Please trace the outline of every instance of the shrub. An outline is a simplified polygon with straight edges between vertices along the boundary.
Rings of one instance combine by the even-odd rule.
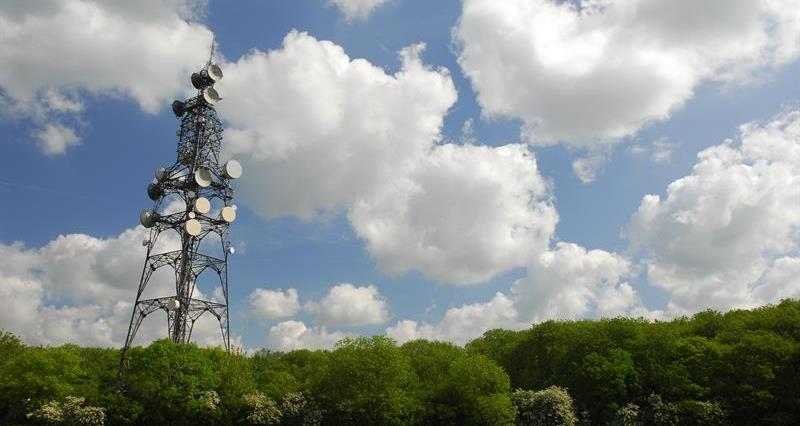
[[[727,424],[724,411],[718,403],[705,401],[686,400],[677,404],[677,410],[681,425],[702,425],[713,426]]]
[[[322,413],[315,403],[307,398],[301,393],[288,393],[283,398],[280,405],[280,411],[282,412],[283,424],[287,426],[299,425],[308,426],[317,425],[321,424],[322,418]]]
[[[647,399],[647,408],[644,414],[644,422],[649,425],[660,426],[673,426],[678,424],[676,409],[675,405],[672,403],[663,401],[662,397],[657,394],[651,394]]]
[[[278,425],[281,421],[282,414],[277,405],[274,401],[262,393],[256,391],[256,393],[245,395],[243,398],[246,406],[247,412],[245,420],[248,425]]]
[[[45,403],[35,410],[27,415],[32,422],[45,425],[86,426],[100,426],[105,424],[105,410],[102,408],[84,405],[85,399],[80,397],[66,396],[63,403],[52,400]]]
[[[614,426],[639,426],[643,424],[641,418],[640,410],[638,405],[632,403],[628,403],[617,411],[614,418],[613,423]]]
[[[512,401],[517,411],[517,425],[524,426],[572,426],[577,424],[577,418],[573,405],[573,401],[566,389],[560,387],[552,386],[542,390],[536,391],[517,389],[512,394]]]

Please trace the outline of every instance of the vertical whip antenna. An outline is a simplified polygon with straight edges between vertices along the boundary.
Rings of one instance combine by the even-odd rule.
[[[206,64],[206,68],[207,67],[212,64],[213,58],[216,50],[216,46],[215,35],[212,35],[212,39],[209,58]]]

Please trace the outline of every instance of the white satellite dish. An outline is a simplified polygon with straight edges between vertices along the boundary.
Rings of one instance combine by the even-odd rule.
[[[217,91],[212,87],[207,87],[202,90],[202,94],[203,98],[208,105],[213,105],[222,99]]]
[[[221,80],[223,77],[223,73],[220,67],[215,64],[210,64],[207,69],[207,73],[208,77],[212,79],[214,82]]]
[[[227,250],[230,255],[233,255],[235,252],[235,248],[232,246],[228,246]]]
[[[195,219],[196,215],[195,212],[191,211],[188,213],[188,217],[191,219]]]
[[[200,222],[196,219],[189,219],[184,223],[184,228],[187,233],[192,236],[198,236],[202,232],[202,228]]]
[[[204,197],[200,197],[195,200],[194,205],[194,209],[197,213],[204,214],[208,213],[210,211],[211,205],[210,201]]]
[[[230,179],[237,179],[241,176],[242,172],[242,166],[238,161],[234,160],[230,160],[225,163],[223,167],[225,176]]]
[[[176,299],[173,298],[168,301],[166,305],[169,310],[175,311],[179,309],[180,307],[180,302]]]
[[[155,170],[154,175],[157,180],[160,181],[164,180],[166,177],[166,170],[164,167],[160,167]]]
[[[158,215],[152,210],[143,210],[140,214],[140,223],[146,228],[150,228],[155,225],[158,218]]]
[[[230,223],[234,221],[236,218],[236,210],[234,206],[226,206],[221,210],[220,217],[225,221]]]
[[[207,187],[211,185],[212,181],[212,176],[211,172],[208,168],[200,167],[195,170],[194,175],[195,180],[197,184],[201,187]]]

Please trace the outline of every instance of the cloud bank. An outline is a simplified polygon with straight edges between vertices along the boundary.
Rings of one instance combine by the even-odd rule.
[[[188,75],[207,59],[213,33],[197,21],[205,11],[205,1],[151,0],[128,2],[43,0],[35,2],[3,2],[0,7],[0,100],[7,114],[31,118],[42,128],[33,135],[46,155],[59,155],[80,141],[75,129],[87,95],[132,98],[146,112],[155,113],[173,97],[188,88]]]
[[[800,242],[800,110],[781,114],[765,124],[749,123],[741,126],[738,141],[729,140],[700,152],[692,173],[671,183],[663,199],[658,195],[648,195],[643,198],[627,229],[627,234],[633,244],[647,252],[646,264],[649,284],[668,291],[671,296],[668,309],[678,312],[691,312],[708,307],[720,309],[757,306],[784,298],[800,296],[800,280],[789,272],[797,268]]]
[[[0,328],[21,336],[28,344],[51,345],[70,343],[88,346],[109,347],[121,347],[125,340],[135,295],[144,260],[144,250],[141,241],[149,236],[149,231],[141,227],[135,227],[110,238],[98,238],[83,234],[62,235],[39,248],[26,248],[20,242],[9,245],[0,244]],[[159,312],[146,318],[133,343],[140,345],[166,336],[166,316]],[[215,346],[220,344],[221,338],[218,323],[207,316],[196,323],[192,337],[198,344]],[[142,298],[165,296],[174,291],[174,275],[162,267],[155,273]],[[163,251],[180,248],[179,241],[170,234],[163,234],[157,249]],[[239,338],[232,335],[232,340],[239,342]],[[195,296],[205,298],[199,291]]]
[[[513,145],[493,148],[468,145],[439,144],[443,118],[457,97],[449,71],[426,66],[421,59],[424,45],[413,45],[400,51],[401,70],[392,75],[362,59],[350,59],[341,47],[293,30],[285,37],[282,48],[268,52],[255,51],[226,67],[226,78],[218,85],[227,98],[218,109],[229,123],[227,154],[241,158],[249,175],[242,183],[242,195],[265,217],[291,215],[309,220],[327,212],[346,211],[356,234],[365,241],[368,251],[383,271],[393,275],[415,270],[436,281],[460,285],[475,284],[524,264],[528,251],[546,248],[559,216],[552,206],[549,186],[539,174],[533,154],[525,146]]]
[[[777,67],[797,59],[800,54],[800,35],[795,2],[788,0],[755,2],[748,0],[698,2],[665,0],[647,0],[560,2],[548,0],[464,0],[460,19],[452,32],[458,48],[458,63],[471,82],[484,116],[517,118],[523,121],[522,135],[528,142],[539,146],[563,143],[572,148],[583,148],[595,151],[634,134],[649,123],[667,118],[692,98],[697,87],[705,82],[748,83]],[[587,178],[585,163],[575,171]]]

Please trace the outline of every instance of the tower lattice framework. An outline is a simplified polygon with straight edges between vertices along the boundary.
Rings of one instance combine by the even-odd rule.
[[[148,185],[147,194],[154,202],[152,209],[143,211],[140,216],[141,224],[150,230],[149,237],[142,243],[146,248],[146,256],[120,364],[120,372],[124,368],[126,356],[141,325],[147,316],[159,310],[166,311],[169,338],[174,342],[183,343],[190,341],[195,322],[206,313],[218,319],[224,349],[230,350],[230,340],[228,276],[228,256],[234,252],[229,239],[229,226],[236,216],[236,206],[232,204],[234,192],[230,182],[241,175],[241,166],[234,159],[221,165],[220,156],[223,129],[213,105],[221,99],[212,85],[222,77],[222,70],[209,61],[200,72],[192,74],[192,83],[198,91],[197,95],[185,101],[175,101],[172,105],[173,112],[181,119],[178,135],[177,158],[173,165],[156,169],[156,179]],[[156,269],[168,267],[174,271],[175,293],[164,297],[142,299]],[[223,300],[210,301],[193,297],[200,275],[216,273]],[[180,249],[156,253],[158,240],[173,231],[180,238]],[[213,246],[201,243],[210,240],[220,248],[221,257],[215,257],[201,251]]]

